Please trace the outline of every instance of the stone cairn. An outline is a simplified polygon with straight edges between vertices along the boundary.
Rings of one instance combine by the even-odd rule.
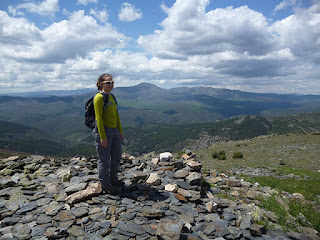
[[[0,160],[0,239],[133,239],[163,239],[167,240],[190,239],[194,240],[219,239],[318,239],[317,231],[309,228],[306,234],[291,231],[287,233],[282,232],[276,223],[278,218],[273,214],[260,209],[254,202],[258,193],[265,195],[271,193],[263,191],[256,186],[224,174],[219,174],[215,171],[206,174],[202,172],[202,165],[196,158],[196,154],[188,151],[178,159],[173,159],[171,153],[163,153],[156,157],[149,155],[139,158],[135,158],[127,154],[123,155],[119,176],[126,184],[124,192],[118,195],[110,195],[102,192],[97,175],[97,159],[93,158],[75,157],[71,159],[52,159],[39,156],[32,156],[24,158],[16,156]],[[267,231],[265,225],[255,224],[262,219],[267,219],[276,227]],[[230,200],[220,196],[226,193],[238,200]],[[242,193],[247,195],[241,199]]]

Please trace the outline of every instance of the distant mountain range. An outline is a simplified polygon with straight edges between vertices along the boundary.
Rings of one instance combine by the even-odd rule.
[[[184,125],[184,129],[194,128],[198,125],[212,123],[218,120],[222,120],[249,115],[256,115],[270,118],[278,116],[320,111],[320,95],[268,94],[249,93],[238,91],[205,87],[163,89],[151,84],[144,83],[136,86],[115,88],[113,92],[117,98],[119,105],[119,112],[123,125],[127,130],[128,138],[140,139],[140,143],[144,142],[142,135],[147,136],[154,128],[161,129],[177,129],[179,125]],[[0,121],[24,125],[40,131],[38,135],[49,135],[44,138],[57,143],[62,146],[65,150],[78,147],[86,148],[92,141],[90,130],[84,124],[84,106],[87,99],[94,95],[96,91],[90,91],[90,89],[82,89],[78,91],[37,92],[32,96],[28,93],[15,96],[0,96]],[[130,146],[133,152],[142,152],[134,146]],[[142,129],[139,137],[135,132]],[[152,148],[147,146],[146,151]]]
[[[92,91],[92,89],[90,88],[84,88],[86,89],[67,90],[51,90],[45,91],[27,92],[12,93],[4,94],[0,94],[0,96],[4,96],[23,97],[33,97],[31,98],[39,97],[58,96],[58,97],[69,96],[84,94]]]

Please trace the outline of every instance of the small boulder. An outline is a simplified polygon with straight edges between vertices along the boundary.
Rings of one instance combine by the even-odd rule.
[[[102,188],[100,183],[92,183],[94,184],[90,184],[86,189],[75,193],[71,195],[66,198],[66,202],[69,204],[73,204],[87,199],[100,194],[102,192]]]
[[[160,159],[159,157],[160,161],[170,161],[168,160],[172,159],[172,154],[169,152],[165,152],[160,154]]]
[[[179,240],[181,235],[181,232],[183,227],[182,223],[177,222],[169,219],[162,219],[159,224],[156,234],[159,239],[168,240]]]
[[[190,172],[188,176],[187,175],[186,179],[189,183],[191,185],[199,185],[201,182],[202,177],[201,173],[195,172]]]
[[[165,191],[173,192],[177,192],[178,186],[175,184],[167,184],[165,187]]]
[[[146,181],[147,184],[154,186],[160,185],[161,183],[161,179],[157,173],[151,173],[149,177]]]
[[[196,161],[190,160],[191,161],[187,161],[186,164],[186,165],[192,169],[193,170],[199,172],[202,168],[202,164]]]

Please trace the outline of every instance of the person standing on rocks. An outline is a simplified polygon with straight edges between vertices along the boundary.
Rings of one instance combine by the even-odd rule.
[[[119,116],[117,102],[115,97],[111,92],[114,86],[114,81],[111,75],[107,74],[102,74],[98,79],[97,84],[96,84],[99,91],[94,98],[94,107],[96,122],[96,126],[94,130],[96,150],[97,150],[98,164],[98,174],[102,189],[108,193],[119,193],[122,189],[123,183],[118,178],[118,170],[122,154],[122,144],[125,140],[123,134]]]

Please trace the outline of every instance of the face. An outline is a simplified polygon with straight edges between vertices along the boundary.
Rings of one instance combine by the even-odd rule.
[[[109,77],[105,79],[106,80],[102,82],[102,88],[106,91],[111,92],[113,90],[114,82],[112,78],[113,77]]]

